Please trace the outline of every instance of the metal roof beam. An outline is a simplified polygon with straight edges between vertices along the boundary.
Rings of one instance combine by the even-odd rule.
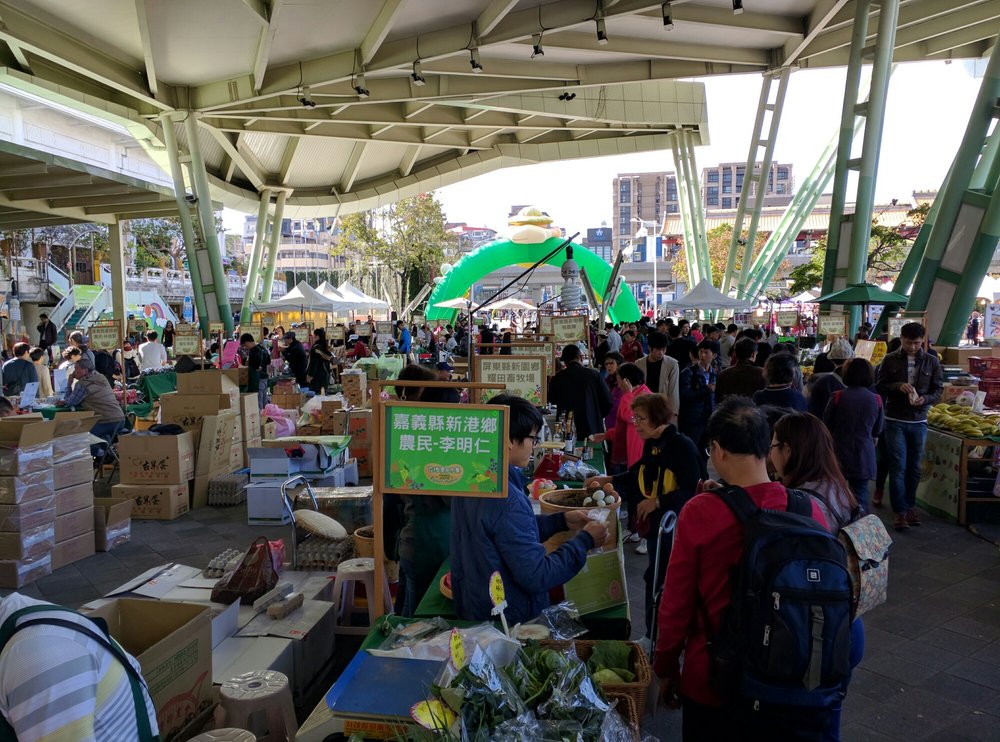
[[[148,88],[153,97],[158,97],[159,93],[154,61],[150,31],[147,12],[147,0],[134,0],[138,27],[143,53]]]
[[[28,74],[33,74],[29,61],[20,46],[16,43],[8,40],[7,45],[14,57],[21,71]]]
[[[135,69],[109,57],[88,46],[67,32],[39,22],[30,15],[0,1],[0,40],[17,44],[25,51],[53,62],[78,74],[149,104],[159,110],[164,110],[170,107],[150,94]]]
[[[285,148],[282,158],[279,171],[279,183],[284,186],[288,185],[290,175],[294,160],[300,141],[300,137],[290,137],[287,142]]]
[[[214,120],[209,118],[205,121],[220,132],[262,132],[292,136],[333,138],[363,142],[376,141],[380,143],[390,143],[412,145],[425,143],[419,127],[395,127],[374,139],[369,126],[362,124],[338,124],[330,122],[306,131],[301,123],[265,120],[259,120],[250,128],[243,128],[239,122],[227,120]],[[452,130],[448,134],[436,136],[434,142],[427,142],[427,146],[443,147],[448,148],[469,146],[468,133]],[[242,147],[241,151],[249,157],[253,156],[249,149]]]
[[[492,0],[489,4],[480,14],[476,22],[480,36],[485,36],[493,31],[496,26],[512,11],[517,4],[519,0]]]
[[[637,55],[653,59],[696,61],[729,64],[745,64],[767,66],[770,62],[770,52],[766,50],[748,49],[735,46],[717,46],[694,44],[672,43],[667,41],[636,39],[626,37],[612,36],[607,44],[600,44],[594,34],[571,32],[565,32],[556,34],[546,34],[543,39],[544,46],[604,53]],[[521,42],[530,46],[532,41]]]
[[[154,192],[137,192],[100,195],[86,195],[82,192],[79,196],[52,198],[48,200],[49,205],[54,208],[77,207],[111,206],[119,204],[157,202],[163,200],[164,195]]]
[[[253,12],[256,19],[263,25],[267,25],[269,20],[269,13],[268,0],[241,0],[244,5]]]
[[[83,195],[114,194],[127,194],[131,190],[128,186],[110,183],[106,184],[101,183],[84,189],[78,186],[65,186],[50,188],[34,188],[25,190],[13,191],[7,194],[7,201],[18,206],[21,202],[43,199],[51,199],[67,197],[77,197]]]
[[[838,12],[842,10],[847,4],[848,0],[819,0],[815,8],[810,12],[806,24],[806,31],[802,39],[790,39],[785,43],[782,56],[783,60],[780,66],[786,66],[794,64],[799,58],[803,52],[833,21]]]
[[[736,15],[730,9],[710,7],[686,3],[674,3],[670,8],[671,18],[674,24],[700,25],[733,30],[759,30],[800,39],[807,31],[807,19],[793,16],[747,11]],[[662,22],[662,10],[645,12],[640,15]]]
[[[364,153],[367,146],[367,142],[358,142],[354,146],[351,154],[345,166],[339,185],[339,192],[345,193],[350,191],[359,172]]]
[[[70,223],[75,223],[84,220],[61,216],[31,215],[25,212],[20,212],[20,218],[8,218],[0,217],[0,228],[11,230],[20,229],[28,229],[34,227],[55,226]]]
[[[46,174],[31,176],[0,176],[0,191],[9,191],[29,189],[41,189],[62,186],[85,186],[93,183],[93,179],[90,175],[73,173],[60,173],[50,172]]]
[[[255,53],[253,67],[253,90],[259,93],[268,64],[270,52],[277,29],[277,20],[284,0],[263,0],[265,5],[270,5],[267,9],[266,25],[261,29]]]
[[[260,164],[245,145],[238,141],[234,144],[228,135],[215,126],[203,121],[199,121],[210,134],[215,139],[244,175],[259,192],[265,184],[264,171]]]
[[[97,215],[129,215],[129,218],[140,218],[147,216],[169,214],[176,214],[178,207],[176,200],[165,200],[156,204],[150,203],[124,204],[109,206],[101,206],[87,207],[83,210],[88,216]]]
[[[407,177],[410,173],[418,158],[422,148],[421,145],[410,145],[406,149],[398,167],[398,171],[401,177]]]
[[[374,22],[365,35],[360,46],[361,61],[365,65],[369,64],[376,53],[382,45],[402,7],[402,0],[384,0]]]

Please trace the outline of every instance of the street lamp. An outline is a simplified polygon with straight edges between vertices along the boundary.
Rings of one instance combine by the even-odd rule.
[[[640,223],[640,227],[635,235],[635,239],[645,239],[647,262],[652,254],[653,269],[653,302],[654,320],[658,315],[659,311],[658,292],[657,267],[658,257],[656,253],[656,237],[655,233],[656,223],[653,221],[636,218],[632,219]]]

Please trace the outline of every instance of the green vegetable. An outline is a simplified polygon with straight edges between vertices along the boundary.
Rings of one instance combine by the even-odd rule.
[[[631,646],[624,641],[600,641],[595,646],[587,664],[595,679],[602,683],[613,682],[633,682],[637,676],[630,670],[631,664]],[[616,681],[601,680],[597,674],[604,670],[611,670],[620,678]]]
[[[600,684],[606,684],[610,683],[615,684],[626,682],[617,672],[611,669],[603,669],[593,673],[592,678]]]

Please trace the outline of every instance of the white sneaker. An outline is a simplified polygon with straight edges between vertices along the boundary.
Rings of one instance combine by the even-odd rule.
[[[628,543],[639,543],[641,539],[637,533],[632,532],[626,529],[623,534],[623,542]]]
[[[646,539],[641,539],[638,546],[636,547],[635,552],[636,554],[645,555],[648,553],[648,548]]]

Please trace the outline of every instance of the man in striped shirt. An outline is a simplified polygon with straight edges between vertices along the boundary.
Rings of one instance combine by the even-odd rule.
[[[0,715],[13,729],[19,742],[97,742],[141,739],[129,674],[119,659],[87,633],[66,627],[42,624],[23,628],[11,637],[0,654]],[[18,618],[17,622],[54,619],[77,624],[91,634],[104,635],[92,621],[78,614],[54,607],[52,611],[33,612]],[[0,600],[0,627],[19,609],[51,604],[14,593]],[[144,683],[142,694],[152,735],[158,734],[155,710]],[[136,671],[141,672],[138,661],[122,652]]]

